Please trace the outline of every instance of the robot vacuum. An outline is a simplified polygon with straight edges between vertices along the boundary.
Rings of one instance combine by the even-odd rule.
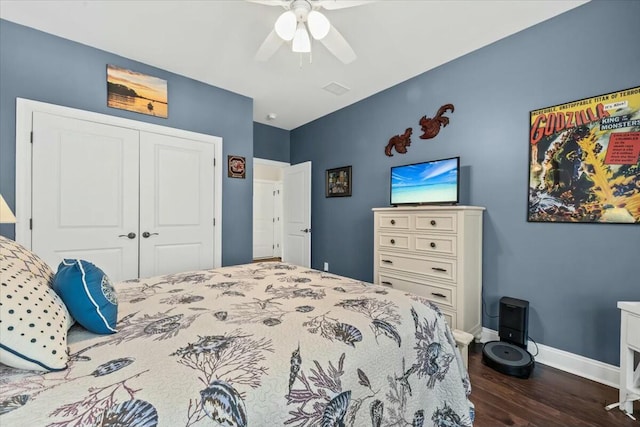
[[[489,341],[483,346],[482,355],[482,359],[485,364],[495,370],[504,374],[525,379],[530,376],[535,364],[533,356],[526,350],[514,344],[503,341]]]
[[[535,365],[534,357],[526,350],[528,337],[528,312],[529,305],[528,301],[503,296],[500,301],[499,330],[500,341],[491,341],[484,344],[482,352],[483,363],[497,371],[507,375],[528,379]]]

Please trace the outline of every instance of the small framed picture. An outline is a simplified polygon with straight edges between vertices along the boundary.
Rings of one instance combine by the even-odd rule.
[[[240,178],[244,179],[246,176],[246,162],[245,157],[240,156],[228,155],[228,177],[235,178]]]
[[[352,195],[352,166],[346,166],[327,170],[326,171],[326,197],[343,197]]]
[[[168,106],[167,81],[156,77],[108,64],[107,67],[107,103],[108,107],[126,110],[130,111],[164,118],[168,118]]]

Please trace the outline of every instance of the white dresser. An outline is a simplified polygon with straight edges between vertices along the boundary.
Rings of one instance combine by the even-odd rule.
[[[395,288],[425,297],[437,304],[449,323],[450,329],[459,329],[469,333],[480,339],[482,327],[482,219],[484,208],[472,206],[421,206],[416,207],[374,208],[374,283]]]

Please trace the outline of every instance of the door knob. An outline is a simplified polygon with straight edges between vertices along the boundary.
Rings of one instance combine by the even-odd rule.
[[[136,233],[132,232],[129,232],[129,233],[125,235],[125,234],[120,235],[117,237],[126,237],[130,239],[134,239],[136,237]]]
[[[305,233],[309,233],[311,232],[311,228],[308,228],[304,229],[300,230],[300,231]]]
[[[144,231],[142,235],[144,239],[145,238],[148,238],[153,235],[159,235],[159,233],[151,233],[147,231],[145,231],[145,233]]]

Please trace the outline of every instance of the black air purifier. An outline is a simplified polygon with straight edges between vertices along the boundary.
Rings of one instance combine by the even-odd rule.
[[[533,356],[526,350],[528,339],[528,323],[529,301],[503,296],[500,300],[499,317],[499,341],[491,341],[484,344],[482,353],[482,359],[485,364],[501,373],[522,378],[528,378],[533,370],[535,362]]]

